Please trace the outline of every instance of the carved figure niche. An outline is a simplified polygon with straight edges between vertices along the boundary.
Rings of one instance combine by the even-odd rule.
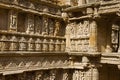
[[[35,33],[37,34],[41,34],[41,32],[43,24],[42,25],[42,20],[41,16],[35,16]]]
[[[1,9],[0,7],[0,30],[7,30],[8,28],[8,10],[6,9]]]
[[[113,24],[112,27],[111,39],[112,43],[112,50],[113,52],[117,52],[118,50],[118,46],[119,46],[118,42],[119,36],[118,37],[119,33],[119,26],[115,24]]]
[[[26,27],[26,33],[27,33],[30,34],[28,33],[33,34],[34,32],[34,15],[30,14],[28,14],[26,18],[26,25],[27,29]]]
[[[26,30],[25,25],[25,21],[26,17],[25,19],[26,15],[25,13],[19,13],[18,16],[18,22],[16,23],[18,23],[17,27],[17,31],[20,32],[25,32],[25,28]]]
[[[12,31],[17,31],[17,12],[13,10],[10,10],[9,13],[9,30]]]
[[[54,35],[54,27],[55,23],[54,25],[55,21],[56,20],[50,19],[49,19],[48,23],[49,21],[48,25],[49,23],[48,27],[49,25],[49,35],[52,36]]]
[[[55,22],[55,27],[54,36],[58,36],[59,35],[61,26],[59,21],[57,19]]]
[[[42,35],[48,35],[49,31],[48,33],[49,30],[48,25],[48,18],[47,17],[43,17],[43,22],[42,31]]]

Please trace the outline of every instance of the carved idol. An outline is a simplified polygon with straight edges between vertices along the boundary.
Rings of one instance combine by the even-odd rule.
[[[55,22],[55,27],[54,36],[60,35],[59,34],[60,29],[61,25],[60,27],[60,22],[58,21]]]
[[[67,71],[65,70],[63,74],[63,79],[61,80],[69,80],[69,76]]]
[[[44,17],[43,20],[43,26],[42,31],[42,35],[48,35],[48,30],[49,32],[48,27],[48,18]]]
[[[78,23],[77,28],[77,38],[81,38],[83,34],[83,25],[80,21],[80,23]]]
[[[41,17],[37,16],[35,16],[35,32],[36,34],[40,34],[42,29],[42,21]]]
[[[36,71],[36,75],[35,80],[43,80],[43,72],[41,71],[37,72]]]
[[[77,70],[75,70],[73,74],[73,80],[79,80],[79,71]]]
[[[55,80],[56,76],[56,71],[55,70],[51,70],[50,73],[50,80]]]
[[[54,32],[54,20],[50,19],[49,20],[49,35],[52,36],[53,36]]]
[[[12,10],[11,10],[9,14],[10,16],[10,21],[9,19],[10,23],[9,22],[10,25],[10,30],[12,31],[16,31],[17,29],[17,12],[16,12]]]
[[[89,21],[84,21],[83,29],[84,35],[85,37],[89,37],[90,36],[89,27]]]
[[[27,18],[27,25],[26,23],[27,28],[26,33],[32,33],[33,35],[34,31],[34,15],[28,15]]]

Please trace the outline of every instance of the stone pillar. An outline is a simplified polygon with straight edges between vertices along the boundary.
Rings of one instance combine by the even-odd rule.
[[[10,10],[8,16],[8,21],[9,27],[9,31],[17,31],[17,19],[18,15],[17,11],[13,10]]]
[[[97,50],[97,25],[95,20],[92,20],[90,24],[90,36],[89,47],[90,47],[89,51],[92,52],[96,52]]]
[[[97,68],[95,67],[96,68],[92,68],[92,80],[99,80],[99,72]]]
[[[32,14],[28,14],[26,18],[26,33],[31,34],[35,33],[34,32],[34,15]]]

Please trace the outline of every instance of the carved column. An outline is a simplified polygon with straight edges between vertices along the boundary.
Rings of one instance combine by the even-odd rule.
[[[89,47],[90,47],[89,51],[92,52],[96,52],[97,50],[97,24],[95,20],[92,20],[90,24],[90,36]]]
[[[35,33],[34,32],[34,15],[32,14],[28,14],[26,18],[26,33],[31,34]]]
[[[96,67],[92,69],[92,80],[99,80],[99,72],[97,68]]]
[[[10,10],[8,15],[9,17],[8,18],[9,30],[12,31],[17,31],[17,15],[18,15],[17,11],[14,10]]]

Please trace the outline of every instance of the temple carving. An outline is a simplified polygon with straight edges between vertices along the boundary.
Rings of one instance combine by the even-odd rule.
[[[0,80],[120,80],[120,22],[120,0],[0,0]]]

